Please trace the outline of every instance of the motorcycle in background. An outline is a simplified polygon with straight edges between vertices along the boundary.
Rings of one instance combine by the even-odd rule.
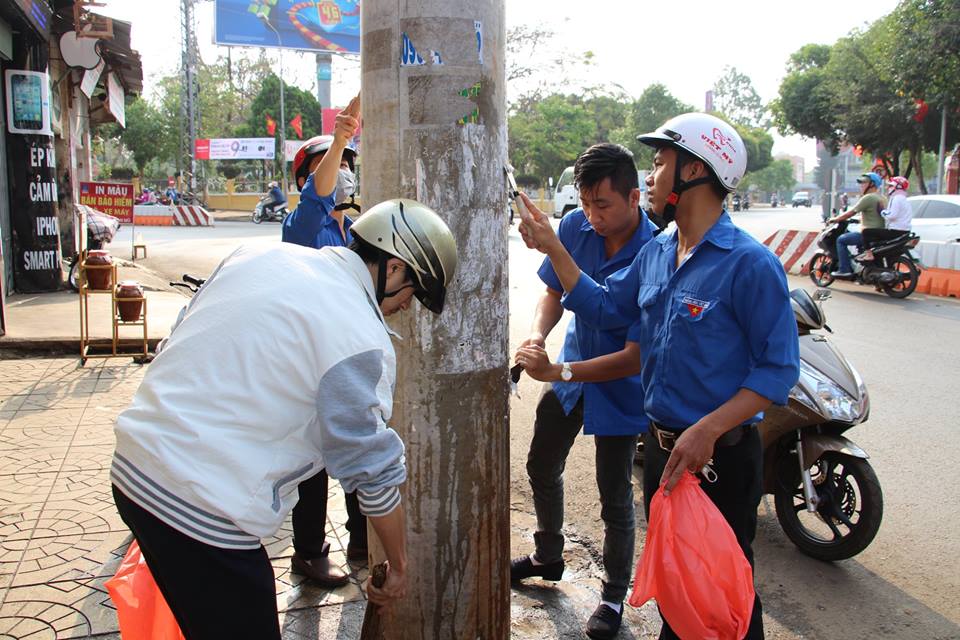
[[[916,289],[921,271],[920,260],[910,251],[920,243],[920,237],[912,233],[905,233],[892,239],[873,241],[851,260],[854,270],[852,279],[859,284],[870,285],[894,298],[906,298]],[[816,243],[822,250],[810,259],[810,278],[818,287],[828,287],[837,278],[831,274],[839,265],[835,240],[846,231],[850,220],[844,220],[839,222],[828,223],[816,238]]]
[[[774,496],[777,518],[787,537],[805,554],[824,561],[845,560],[859,553],[871,543],[879,529],[883,513],[883,498],[879,481],[869,462],[867,453],[842,434],[869,418],[870,404],[866,387],[858,372],[825,336],[816,332],[822,329],[830,332],[820,302],[830,297],[830,291],[821,289],[813,296],[800,288],[790,292],[799,334],[801,378],[791,391],[787,406],[770,406],[758,426],[763,445],[764,491]]]
[[[269,193],[260,198],[251,216],[252,222],[259,224],[264,221],[277,221],[282,222],[289,214],[286,203],[271,205],[273,202]]]

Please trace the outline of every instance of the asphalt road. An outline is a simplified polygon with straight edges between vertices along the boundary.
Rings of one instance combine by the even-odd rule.
[[[865,287],[838,282],[825,306],[832,340],[862,374],[871,395],[871,419],[846,434],[869,453],[884,492],[884,521],[874,543],[856,558],[832,564],[814,561],[799,553],[786,538],[776,520],[771,496],[762,503],[756,549],[758,590],[763,598],[769,638],[960,638],[960,506],[950,480],[960,453],[955,401],[960,380],[960,301],[916,294],[905,300],[894,300]],[[149,250],[148,259],[139,262],[171,279],[187,272],[205,276],[238,244],[279,242],[278,223],[220,222],[213,228],[140,228]],[[602,531],[593,472],[593,447],[589,438],[580,438],[567,465],[567,520],[570,531],[599,548]],[[510,253],[511,349],[525,337],[541,285],[535,273],[541,257],[523,246],[514,228],[509,233]],[[522,400],[512,400],[511,461],[514,511],[533,512],[524,468],[538,386],[525,377],[521,384]],[[736,222],[762,240],[780,228],[817,229],[819,209],[779,208],[733,214]],[[123,257],[129,255],[129,231],[123,230],[110,248]],[[514,532],[513,548],[527,550],[531,542]],[[791,276],[791,287],[814,288],[808,279]],[[557,330],[547,345],[556,354],[561,332]]]

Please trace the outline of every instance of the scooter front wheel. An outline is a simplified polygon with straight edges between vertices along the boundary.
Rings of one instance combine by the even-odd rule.
[[[814,284],[820,287],[827,287],[831,285],[835,279],[831,274],[833,267],[832,259],[827,253],[818,253],[813,256],[810,262],[809,276]]]
[[[255,224],[259,224],[262,222],[263,218],[262,214],[259,210],[254,212],[252,216],[252,220]]]
[[[818,501],[815,513],[807,511],[799,471],[782,475],[778,480],[774,493],[777,517],[786,535],[804,554],[823,561],[836,561],[850,558],[861,552],[871,543],[879,529],[883,513],[883,500],[880,484],[870,464],[864,459],[829,450],[823,454],[809,470]],[[777,464],[782,469],[798,469],[796,453],[790,453],[783,456]]]

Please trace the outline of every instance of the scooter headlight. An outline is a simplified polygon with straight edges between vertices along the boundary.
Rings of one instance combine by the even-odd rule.
[[[863,403],[859,402],[837,384],[812,367],[801,361],[801,377],[805,378],[806,386],[814,391],[814,398],[810,399],[819,405],[819,409],[832,419],[844,422],[856,422],[864,412]]]

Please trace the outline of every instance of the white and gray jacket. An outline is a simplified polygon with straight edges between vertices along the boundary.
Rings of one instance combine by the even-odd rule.
[[[233,549],[258,548],[261,538],[275,533],[298,500],[297,485],[325,468],[349,492],[357,490],[362,512],[373,516],[389,514],[401,502],[398,487],[405,481],[404,448],[398,435],[385,425],[391,415],[396,361],[390,335],[376,301],[369,270],[356,254],[345,248],[310,249],[285,243],[264,248],[242,247],[225,259],[191,302],[162,352],[152,362],[129,408],[118,417],[111,480],[126,496],[173,528],[206,544]]]

